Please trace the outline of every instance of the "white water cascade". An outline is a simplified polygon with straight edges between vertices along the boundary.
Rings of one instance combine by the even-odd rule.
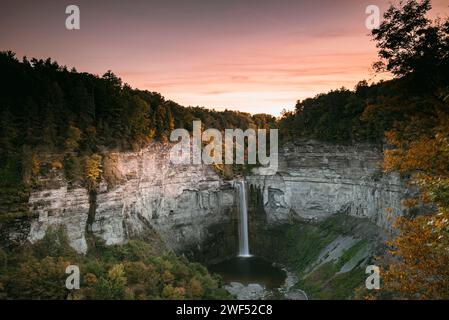
[[[249,249],[248,228],[248,219],[247,206],[246,185],[246,181],[242,180],[237,182],[237,185],[239,193],[239,257],[250,257]]]

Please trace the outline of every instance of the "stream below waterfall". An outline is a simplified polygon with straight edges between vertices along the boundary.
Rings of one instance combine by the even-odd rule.
[[[222,276],[225,283],[237,282],[243,284],[243,285],[256,284],[262,285],[268,289],[275,289],[280,287],[284,284],[286,277],[286,273],[281,269],[274,266],[270,262],[258,257],[252,257],[246,258],[236,257],[212,266],[208,269]]]
[[[284,287],[287,279],[287,273],[282,269],[276,266],[272,263],[262,258],[261,257],[236,257],[208,267],[210,271],[219,274],[223,280],[225,289],[239,300],[256,300],[268,298],[274,294],[279,295],[280,289]]]

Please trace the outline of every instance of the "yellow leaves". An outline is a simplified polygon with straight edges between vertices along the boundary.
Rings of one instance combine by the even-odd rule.
[[[191,278],[189,285],[191,293],[191,295],[195,298],[199,298],[203,295],[204,291],[204,290],[201,283],[198,279],[193,278],[192,280]]]
[[[385,151],[384,164],[384,170],[388,172],[390,171],[397,170],[401,172],[418,171],[424,170],[426,171],[435,169],[435,160],[438,159],[438,155],[439,149],[434,140],[424,137],[411,143],[405,149],[393,149]]]
[[[103,157],[102,175],[109,187],[113,187],[119,184],[120,182],[123,178],[121,171],[119,169],[119,159],[118,154],[114,153],[109,153]]]
[[[412,180],[413,184],[419,186],[421,193],[419,197],[402,201],[405,206],[411,208],[423,203],[432,202],[438,208],[434,214],[412,218],[401,217],[396,220],[394,227],[399,231],[399,235],[387,243],[389,247],[388,253],[393,257],[383,277],[384,289],[398,298],[415,299],[440,299],[449,297],[449,151],[449,119],[447,115],[439,114],[439,126],[429,130],[434,134],[422,134],[424,127],[415,119],[400,132],[392,130],[386,133],[387,141],[395,147],[384,152],[384,171],[391,171],[397,170],[404,173],[414,173]],[[422,129],[418,134],[406,131],[414,127]]]
[[[419,199],[413,198],[409,199],[406,199],[402,201],[403,206],[408,207],[406,208],[411,208],[417,206],[419,203]]]
[[[181,287],[173,287],[172,285],[168,285],[164,287],[162,293],[162,297],[166,299],[179,300],[181,300],[185,298],[185,289]]]
[[[411,181],[421,189],[421,195],[417,198],[405,200],[403,204],[408,207],[414,207],[422,203],[434,202],[438,207],[438,212],[430,216],[419,216],[413,219],[399,218],[394,225],[399,231],[399,236],[388,243],[392,248],[389,253],[399,259],[386,271],[386,287],[403,297],[412,298],[420,297],[427,298],[446,294],[434,288],[449,287],[449,279],[443,285],[440,280],[442,274],[448,273],[449,257],[446,249],[449,243],[447,214],[442,214],[449,203],[444,201],[449,193],[449,158],[446,150],[447,144],[447,132],[441,130],[447,126],[440,125],[440,127],[436,128],[433,135],[421,135],[413,140],[402,138],[408,134],[391,131],[386,134],[387,141],[396,147],[385,151],[384,168],[387,171],[399,170],[397,171],[415,173]],[[448,123],[444,119],[440,119],[440,124]]]
[[[127,281],[127,279],[125,275],[124,266],[123,264],[116,264],[108,271],[107,278],[112,282],[118,286],[125,286]]]
[[[52,170],[61,170],[63,169],[63,165],[60,161],[56,160],[54,160],[53,162],[52,160],[51,166]]]
[[[398,170],[400,170],[400,163],[399,159],[403,158],[403,153],[398,149],[394,149],[390,150],[386,150],[384,151],[384,155],[383,170],[386,172],[390,172]]]
[[[97,184],[102,172],[102,165],[101,167],[102,158],[99,154],[94,154],[89,157],[85,157],[84,162],[84,169],[85,179],[88,189],[91,190],[96,188]]]
[[[398,132],[395,130],[389,130],[385,132],[385,137],[389,144],[390,144],[398,146],[401,144],[401,141],[400,141]]]
[[[179,299],[184,299],[185,293],[185,289],[182,287],[176,287],[175,289],[174,287],[173,294],[174,298]]]

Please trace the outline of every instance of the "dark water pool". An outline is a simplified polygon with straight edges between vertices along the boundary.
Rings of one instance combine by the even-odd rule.
[[[238,282],[247,285],[253,283],[264,285],[267,289],[273,289],[281,287],[285,283],[286,274],[283,270],[272,265],[272,263],[258,257],[249,257],[245,258],[237,257],[209,267],[210,271],[221,275],[225,283]]]

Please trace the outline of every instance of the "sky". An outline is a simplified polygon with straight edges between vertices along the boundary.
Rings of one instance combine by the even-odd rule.
[[[282,109],[293,109],[297,100],[342,87],[352,88],[361,80],[376,81],[389,76],[374,73],[371,67],[377,56],[375,44],[369,36],[370,31],[364,26],[367,15],[364,11],[368,5],[378,5],[382,12],[388,8],[389,0],[320,0],[306,1],[298,0],[133,0],[121,1],[111,0],[81,1],[51,0],[28,1],[18,0],[2,0],[0,4],[0,50],[12,50],[20,57],[52,58],[62,65],[75,68],[79,71],[101,75],[110,69],[132,87],[159,92],[167,98],[183,105],[202,106],[219,110],[230,109],[253,113],[269,113],[278,116]],[[80,7],[80,30],[66,30],[66,7],[72,4]],[[449,0],[433,0],[432,16],[448,17]]]

